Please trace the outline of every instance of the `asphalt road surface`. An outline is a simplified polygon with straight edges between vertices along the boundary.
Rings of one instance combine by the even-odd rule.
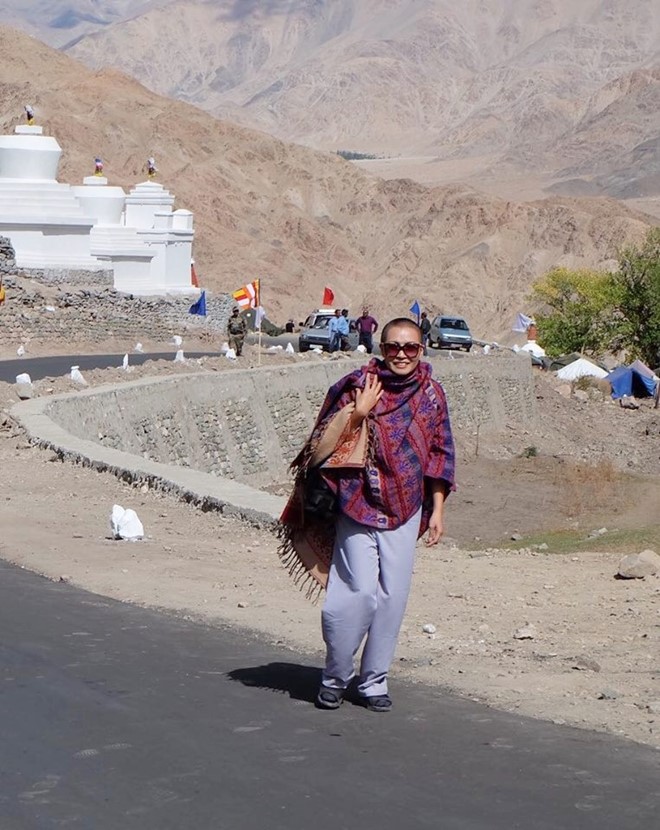
[[[394,710],[388,714],[372,713],[347,700],[338,712],[319,711],[311,704],[320,675],[314,661],[227,629],[215,628],[111,601],[0,563],[0,826],[4,830],[46,830],[52,828],[95,830],[407,830],[414,827],[441,830],[649,830],[660,825],[660,752],[609,737],[502,714],[421,686],[393,682]]]
[[[96,355],[74,355],[35,357],[26,357],[0,361],[0,381],[14,384],[17,374],[28,373],[33,381],[39,380],[45,377],[58,377],[69,373],[72,365],[78,365],[81,371],[99,368],[121,367],[124,354],[100,354]],[[139,365],[148,360],[173,360],[176,350],[173,346],[172,351],[155,353],[129,353],[129,362],[134,365]],[[281,345],[284,349],[290,341],[296,351],[298,351],[298,334],[285,334],[277,337],[262,336],[262,347]],[[448,351],[438,351],[430,349],[426,359],[465,357],[463,353]],[[184,350],[184,354],[187,359],[194,359],[205,356],[217,357],[222,355],[218,351],[199,352],[188,352]],[[247,342],[256,343],[257,336],[250,332]]]
[[[64,355],[13,359],[0,362],[0,381],[14,383],[17,375],[21,373],[28,373],[33,381],[48,377],[56,377],[69,374],[72,365],[77,365],[83,373],[87,370],[122,366],[123,354],[100,354],[98,355]],[[170,352],[154,353],[129,353],[129,362],[134,365],[140,365],[148,360],[173,360],[177,349]],[[196,358],[204,356],[219,356],[220,352],[194,352],[188,353],[184,351],[185,358]]]

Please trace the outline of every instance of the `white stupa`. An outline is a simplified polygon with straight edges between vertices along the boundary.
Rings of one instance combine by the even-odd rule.
[[[25,269],[82,269],[99,270],[109,267],[90,255],[90,232],[93,222],[83,211],[70,186],[56,182],[56,176],[62,151],[54,138],[43,135],[42,127],[34,125],[16,126],[14,135],[0,136],[0,234],[9,237],[15,250],[17,267]]]
[[[127,196],[121,187],[109,186],[105,175],[86,176],[80,186],[59,183],[56,178],[62,151],[54,137],[43,135],[43,128],[35,125],[19,125],[13,135],[0,136],[0,235],[9,237],[15,250],[17,267],[24,270],[37,269],[112,271],[115,289],[123,292],[144,295],[182,294],[195,295],[200,291],[191,285],[192,245],[194,236],[192,212],[184,210],[173,211],[174,197],[159,183],[149,181],[136,185]]]

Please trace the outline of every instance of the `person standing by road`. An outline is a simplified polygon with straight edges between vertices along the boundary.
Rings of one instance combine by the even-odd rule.
[[[368,354],[372,354],[373,350],[373,336],[378,329],[378,323],[376,319],[370,315],[368,308],[364,308],[361,316],[357,319],[356,324],[359,337],[359,344],[365,347]]]
[[[368,710],[387,713],[392,705],[388,689],[388,676],[411,584],[416,541],[428,529],[428,545],[435,545],[442,535],[444,501],[454,485],[454,447],[444,390],[431,376],[431,365],[420,362],[422,348],[420,327],[409,318],[395,318],[382,329],[380,348],[383,360],[375,359],[336,382],[329,390],[308,442],[291,466],[297,470],[295,489],[281,517],[282,539],[280,557],[297,579],[311,579],[328,590],[322,613],[322,628],[327,654],[316,705],[324,709],[338,709],[355,674],[354,657],[366,637],[358,678],[357,692]],[[335,499],[335,512],[314,513],[311,482],[319,479]]]
[[[341,316],[338,321],[338,328],[340,339],[340,347],[342,351],[348,351],[350,348],[349,336],[350,328],[350,324],[348,318],[348,309],[342,309]]]
[[[422,336],[423,353],[425,357],[428,355],[428,344],[431,328],[431,323],[426,312],[421,312],[420,325]]]
[[[227,326],[228,341],[230,348],[234,349],[237,357],[241,355],[244,342],[247,332],[247,325],[245,319],[240,316],[239,312],[239,308],[235,306],[228,321]]]
[[[329,350],[331,353],[339,350],[340,347],[341,337],[339,329],[341,314],[340,309],[335,309],[333,318],[332,316],[328,322],[329,338]]]

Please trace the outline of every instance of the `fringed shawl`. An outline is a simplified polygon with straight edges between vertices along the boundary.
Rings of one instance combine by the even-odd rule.
[[[323,477],[337,496],[339,510],[362,524],[382,530],[396,528],[406,521],[422,506],[420,536],[426,531],[432,510],[431,480],[443,480],[447,491],[454,488],[454,450],[445,395],[440,384],[432,380],[430,364],[421,362],[411,375],[400,376],[390,372],[380,360],[372,359],[369,364],[344,377],[330,388],[309,439],[291,466],[296,474],[293,491],[280,520],[280,555],[296,582],[306,583],[311,596],[326,585],[334,543],[334,518],[323,521],[308,518],[303,509],[303,495],[306,473],[313,455],[331,421],[343,408],[355,401],[356,391],[364,386],[368,373],[376,374],[383,385],[383,395],[366,421],[367,447],[361,464],[343,462],[354,454],[357,436],[346,431],[341,434],[335,450],[320,466]]]

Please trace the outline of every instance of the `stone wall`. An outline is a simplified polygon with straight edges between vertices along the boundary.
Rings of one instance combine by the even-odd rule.
[[[0,276],[13,275],[17,273],[15,257],[15,252],[11,243],[10,239],[0,236]]]
[[[23,268],[20,273],[45,285],[60,286],[105,287],[113,287],[113,269],[101,268],[95,270],[69,269],[33,269]]]
[[[223,335],[233,303],[232,297],[225,294],[207,295],[207,317],[188,314],[192,299],[183,297],[136,297],[119,293],[112,288],[46,289],[37,282],[14,277],[6,277],[4,283],[7,290],[7,302],[0,307],[0,329],[5,342],[18,345],[31,340],[70,342],[77,339],[93,342],[101,342],[114,338],[126,341],[126,348],[130,348],[138,339],[168,340],[175,334],[201,334],[206,331]]]
[[[44,413],[77,438],[134,455],[138,468],[140,459],[186,467],[260,488],[284,481],[288,466],[308,435],[326,391],[351,366],[342,360],[317,364],[173,377],[162,380],[146,379],[106,389],[89,390],[51,400]],[[508,427],[533,430],[537,422],[536,406],[530,362],[515,355],[494,357],[481,356],[436,362],[435,371],[447,393],[454,429],[496,434]]]

